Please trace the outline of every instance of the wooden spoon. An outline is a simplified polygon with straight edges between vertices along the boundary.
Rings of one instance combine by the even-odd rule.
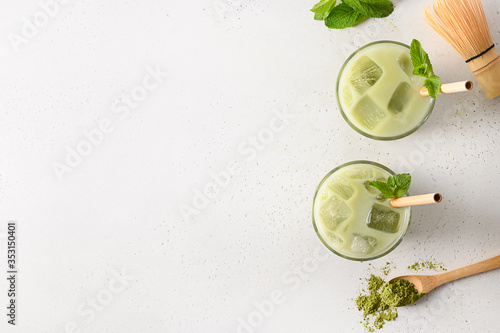
[[[420,293],[426,293],[441,285],[458,279],[476,274],[497,268],[500,268],[500,255],[489,259],[473,264],[444,273],[433,275],[408,275],[396,277],[390,280],[401,279],[411,282]]]

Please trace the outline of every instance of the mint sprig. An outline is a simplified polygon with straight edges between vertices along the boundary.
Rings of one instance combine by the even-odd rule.
[[[337,0],[322,0],[314,6],[314,7],[310,10],[315,13],[314,19],[317,20],[323,20],[327,18],[334,7],[335,7]]]
[[[325,24],[328,28],[333,29],[345,29],[343,28],[354,26],[365,20],[368,17],[358,12],[344,3],[341,3],[332,10],[330,14],[325,20]]]
[[[440,93],[441,81],[440,77],[434,74],[432,65],[428,56],[428,55],[422,47],[421,43],[417,40],[413,38],[410,49],[411,60],[414,68],[413,73],[414,75],[418,75],[426,78],[423,83],[423,85],[427,90],[431,98],[436,99]]]
[[[344,3],[362,14],[368,17],[379,18],[386,17],[392,13],[394,9],[393,3],[389,0],[343,0],[343,4]]]
[[[441,81],[440,77],[435,75],[431,75],[431,76],[425,79],[423,83],[423,85],[427,90],[432,98],[436,99],[440,92],[441,85]]]
[[[387,182],[377,181],[373,181],[369,183],[369,185],[378,189],[381,193],[381,194],[387,198],[399,198],[403,196],[408,190],[410,186],[411,182],[411,176],[407,173],[403,173],[388,177]]]
[[[389,0],[343,0],[338,6],[336,0],[322,0],[310,10],[315,13],[314,19],[319,20],[324,20],[327,27],[334,29],[343,29],[349,27],[355,26],[369,17],[377,18],[389,16],[394,10],[394,4]]]

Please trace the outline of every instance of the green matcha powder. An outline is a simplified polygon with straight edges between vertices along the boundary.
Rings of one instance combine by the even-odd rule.
[[[426,270],[431,270],[443,272],[448,270],[444,267],[444,264],[440,262],[439,263],[437,262],[433,259],[430,260],[422,260],[418,261],[413,264],[408,266],[407,269],[418,272],[419,271]]]
[[[398,317],[397,306],[404,306],[413,303],[424,295],[416,290],[412,283],[404,280],[396,280],[386,283],[383,279],[372,274],[368,280],[367,278],[368,286],[364,294],[359,295],[356,301],[358,310],[363,312],[363,318],[362,322],[368,332],[373,332],[377,329],[381,329],[387,321],[393,321]]]

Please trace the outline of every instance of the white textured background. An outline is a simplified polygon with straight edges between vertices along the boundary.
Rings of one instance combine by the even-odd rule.
[[[59,9],[44,21],[40,4],[36,1],[0,1],[0,256],[5,273],[7,221],[18,221],[19,243],[18,325],[14,329],[6,324],[7,286],[5,278],[0,279],[1,332],[361,332],[360,314],[352,304],[368,275],[390,259],[399,267],[393,274],[407,274],[405,267],[419,259],[436,259],[452,269],[500,254],[499,184],[500,98],[489,102],[477,85],[473,93],[439,97],[434,113],[419,131],[397,142],[376,142],[358,135],[341,119],[334,96],[335,79],[345,58],[358,47],[375,40],[388,39],[409,43],[416,37],[430,54],[436,72],[447,82],[474,78],[463,61],[419,16],[426,1],[395,0],[396,11],[388,18],[368,21],[354,28],[331,32],[308,11],[316,1],[206,0],[185,1],[155,0],[70,1],[59,5]],[[375,160],[398,172],[410,171],[413,177],[412,194],[440,191],[445,199],[439,206],[415,208],[410,232],[393,254],[369,264],[348,261],[325,252],[311,225],[311,205],[316,185],[327,172],[339,164],[356,159]],[[441,287],[415,305],[401,309],[397,321],[387,324],[382,332],[498,332],[500,271],[493,271]],[[235,166],[237,173],[206,202],[198,202],[189,219],[181,214],[181,207],[193,206],[197,191],[209,186],[213,175]],[[109,130],[90,147],[91,151],[58,176],[53,165],[64,165],[69,150],[86,147],[85,132],[93,132],[105,121]],[[132,92],[140,93],[143,82],[156,68],[164,74],[141,102],[128,107],[125,100]],[[494,40],[500,42],[500,4],[492,0],[483,0]],[[40,27],[30,31],[26,23],[38,17]],[[17,48],[12,42],[15,35],[25,38]],[[286,121],[277,120],[277,114],[288,115]],[[276,297],[279,304],[269,305]]]

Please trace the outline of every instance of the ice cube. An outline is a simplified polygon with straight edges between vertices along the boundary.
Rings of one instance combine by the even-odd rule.
[[[387,200],[387,199],[384,195],[380,194],[376,197],[377,200],[382,202]]]
[[[368,254],[372,252],[376,244],[377,240],[373,237],[354,234],[355,235],[352,241],[351,246],[351,250],[356,253]]]
[[[352,211],[347,204],[340,199],[334,196],[332,196],[329,200],[324,202],[320,208],[319,214],[325,226],[330,230],[335,230],[339,225],[350,217],[352,213]]]
[[[377,194],[381,192],[376,188],[372,186],[369,185],[370,182],[372,182],[368,180],[363,183],[365,187],[370,193],[375,194]]]
[[[329,184],[329,188],[338,195],[345,200],[348,200],[354,193],[354,189],[345,178],[341,177],[335,177]]]
[[[360,235],[361,237],[367,241],[370,245],[370,246],[374,248],[377,244],[377,239],[374,237],[366,235]]]
[[[363,126],[368,129],[374,129],[381,120],[385,117],[385,113],[381,110],[369,96],[365,96],[358,102],[352,110],[352,116]]]
[[[337,234],[333,232],[327,232],[327,238],[333,243],[338,246],[344,243],[344,239],[340,236]]]
[[[326,188],[322,188],[324,189],[320,192],[320,196],[319,197],[321,201],[323,201],[327,200],[330,196],[330,191]]]
[[[399,226],[400,214],[392,209],[388,207],[375,203],[372,207],[367,220],[368,227],[381,231],[391,233],[395,233],[399,231]]]
[[[382,69],[371,59],[367,56],[361,56],[352,67],[352,70],[350,74],[350,79],[351,83],[354,87],[359,93],[363,93],[377,82],[383,73]]]
[[[404,53],[399,57],[398,58],[398,62],[402,70],[407,74],[408,78],[412,79],[413,67],[410,57],[405,53]]]
[[[350,108],[352,106],[353,102],[353,98],[351,90],[349,87],[350,86],[345,86],[342,91],[344,103],[346,104],[346,106]]]
[[[396,114],[403,111],[408,104],[412,96],[412,89],[410,85],[406,82],[401,82],[398,86],[393,93],[388,105],[388,110]]]
[[[346,175],[350,178],[353,179],[369,179],[373,177],[373,170],[368,168],[360,167],[356,168],[353,168],[346,171]]]

